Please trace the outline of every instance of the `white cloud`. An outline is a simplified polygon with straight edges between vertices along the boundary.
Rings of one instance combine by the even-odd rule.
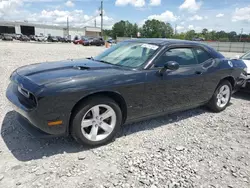
[[[176,28],[177,32],[183,31],[185,27],[181,26],[177,26]]]
[[[192,21],[196,20],[197,21],[203,20],[203,17],[198,15],[195,15],[191,17],[190,16],[189,20]]]
[[[28,21],[32,23],[32,22],[36,23],[52,25],[57,25],[66,26],[67,18],[69,18],[70,27],[71,26],[75,27],[94,26],[94,20],[95,20],[93,16],[86,15],[82,10],[67,11],[55,10],[51,11],[45,10],[43,10],[39,13],[30,14],[26,16]],[[104,28],[111,28],[115,21],[113,18],[109,17],[106,15],[104,15]],[[96,20],[98,28],[101,24],[101,18],[97,16]]]
[[[118,6],[125,6],[130,4],[131,5],[135,7],[143,7],[145,4],[145,0],[116,0],[115,5]]]
[[[22,5],[22,1],[20,0],[1,0],[0,3],[0,18],[6,16],[10,15],[16,12],[18,7],[20,7]]]
[[[165,11],[165,12],[159,15],[152,15],[147,18],[150,19],[154,19],[165,22],[174,22],[179,18],[172,13],[174,12],[169,11]]]
[[[196,32],[200,32],[201,31],[201,27],[192,25],[189,25],[188,28],[188,30],[195,30]]]
[[[68,7],[74,7],[76,5],[71,1],[69,0],[64,4]]]
[[[225,15],[221,13],[220,13],[215,16],[218,18],[223,17]]]
[[[250,4],[248,7],[242,8],[236,8],[235,12],[233,14],[232,20],[233,22],[242,21],[250,22]]]
[[[184,25],[186,23],[183,21],[179,24]]]
[[[194,28],[194,26],[193,25],[189,25],[188,28],[189,30],[193,30]]]
[[[182,10],[186,10],[192,13],[198,11],[200,8],[202,4],[202,2],[196,2],[196,0],[184,0],[184,3],[180,5],[179,9]]]
[[[150,0],[150,6],[157,6],[161,5],[161,0]]]
[[[93,14],[89,15],[85,14],[82,10],[75,10],[69,11],[57,9],[42,10],[38,12],[32,13],[28,10],[27,10],[25,6],[26,4],[23,2],[30,1],[34,1],[32,0],[0,0],[0,19],[4,19],[10,21],[22,21],[26,20],[31,23],[35,23],[53,25],[57,25],[66,26],[67,18],[69,18],[70,26],[77,27],[82,27],[90,25],[90,26],[94,26],[94,17],[99,14],[96,12],[92,15]],[[104,28],[111,28],[115,21],[115,20],[107,15],[105,11],[104,12]],[[99,15],[96,19],[97,21],[97,26],[100,26],[101,20]],[[49,0],[33,0],[36,1],[51,1]],[[57,0],[53,0],[53,2],[55,1]]]

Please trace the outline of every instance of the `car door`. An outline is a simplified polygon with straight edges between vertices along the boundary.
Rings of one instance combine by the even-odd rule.
[[[195,47],[194,52],[197,58],[198,63],[201,68],[202,72],[202,75],[204,79],[204,82],[202,90],[203,91],[200,95],[200,100],[204,102],[206,102],[211,99],[212,95],[213,95],[216,88],[218,84],[218,82],[221,78],[221,74],[217,71],[216,72],[217,68],[216,64],[219,64],[216,61],[210,54],[206,49],[199,47],[201,48],[196,48]]]
[[[202,67],[198,63],[192,47],[188,46],[179,46],[167,49],[161,53],[157,59],[153,63],[152,67],[148,70],[147,75],[145,87],[145,100],[144,105],[145,114],[148,115],[158,113],[162,113],[174,111],[195,106],[202,102],[200,95],[204,92],[202,91],[204,79],[202,75]],[[173,71],[167,70],[161,75],[159,72],[163,67],[165,63],[170,61],[178,62],[180,66],[178,70]]]

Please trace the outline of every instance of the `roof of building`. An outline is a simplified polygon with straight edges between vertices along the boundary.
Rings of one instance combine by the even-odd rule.
[[[66,29],[67,27],[65,23],[65,26],[54,25],[50,25],[37,23],[28,22],[12,21],[6,21],[0,20],[0,26],[18,26],[16,25],[21,26],[19,25],[26,26],[30,26],[43,28],[58,29]],[[97,32],[101,32],[101,28],[97,27],[87,26],[83,26],[85,27],[70,27],[70,30],[84,30],[82,29],[89,30],[93,29]]]

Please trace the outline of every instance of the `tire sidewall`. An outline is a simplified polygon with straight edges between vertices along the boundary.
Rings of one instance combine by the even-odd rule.
[[[116,135],[119,131],[121,126],[122,120],[122,113],[120,108],[112,99],[104,97],[97,97],[89,100],[83,103],[78,109],[73,119],[71,126],[71,133],[75,140],[81,144],[86,144],[92,146],[96,146],[105,144],[111,141]],[[100,105],[101,104],[107,105],[109,106],[115,111],[116,115],[116,124],[112,132],[109,136],[104,139],[100,141],[93,141],[89,140],[82,134],[81,127],[81,123],[82,119],[87,112],[94,106],[96,105]]]

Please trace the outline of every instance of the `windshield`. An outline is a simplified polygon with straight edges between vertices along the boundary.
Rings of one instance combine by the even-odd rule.
[[[241,59],[246,60],[250,60],[250,50],[249,52],[242,56]]]
[[[150,44],[130,42],[122,42],[112,47],[104,52],[98,56],[94,58],[96,61],[100,61],[112,64],[122,66],[131,67],[133,68],[138,67],[145,63],[147,60],[153,56],[159,47],[160,46]]]

